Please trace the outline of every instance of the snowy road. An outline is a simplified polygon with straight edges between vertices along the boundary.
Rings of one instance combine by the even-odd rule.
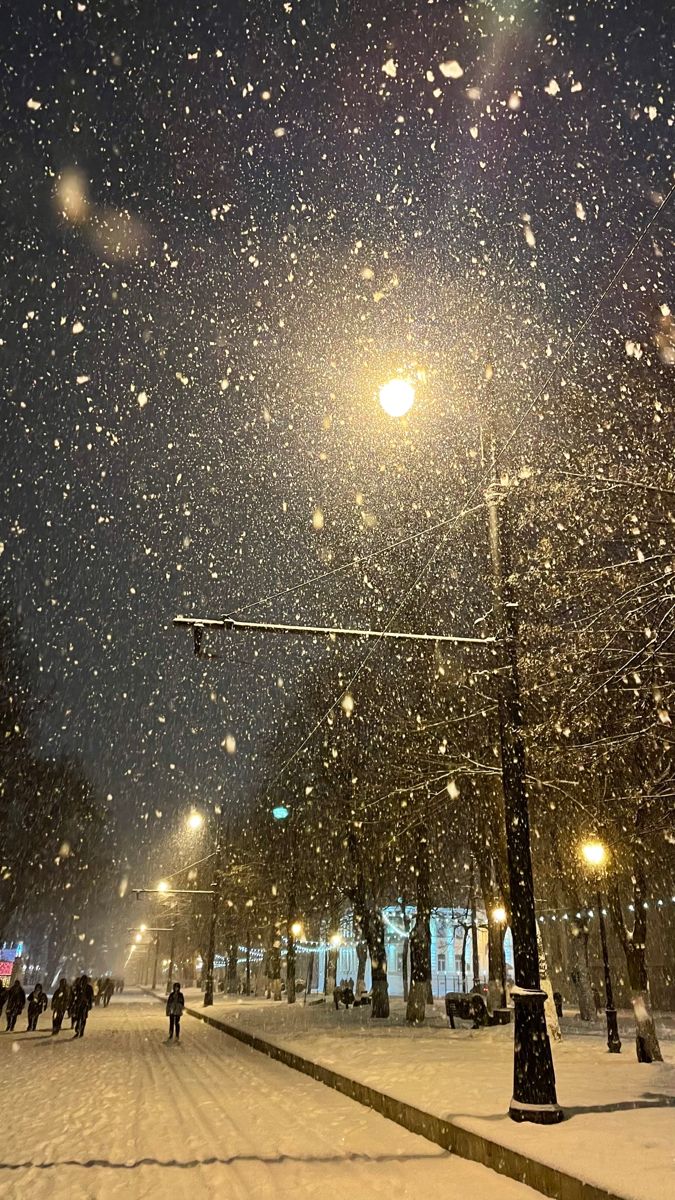
[[[0,1083],[4,1112],[0,1161],[0,1195],[7,1200],[67,1197],[71,1200],[123,1197],[127,1200],[166,1197],[194,1200],[217,1194],[231,1200],[254,1197],[299,1198],[329,1193],[406,1200],[442,1195],[444,1200],[536,1200],[537,1192],[455,1157],[332,1091],[186,1016],[181,1046],[165,1044],[166,1024],[158,1002],[134,995],[114,1000],[109,1009],[92,1011],[84,1041],[73,1040],[69,1029],[51,1038],[44,1016],[42,1031],[16,1034],[0,1033]]]

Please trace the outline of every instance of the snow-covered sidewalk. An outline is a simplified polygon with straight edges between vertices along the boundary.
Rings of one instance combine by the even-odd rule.
[[[415,1200],[436,1195],[444,1200],[537,1200],[536,1193],[479,1165],[464,1162],[346,1098],[195,1021],[185,1020],[180,1045],[166,1043],[167,1023],[160,1005],[152,997],[115,998],[108,1009],[93,1009],[82,1041],[74,1040],[69,1029],[52,1038],[46,1018],[37,1032],[0,1033],[0,1083],[4,1108],[0,1162],[0,1194],[4,1200],[192,1200],[215,1196],[236,1200],[292,1200],[327,1195],[388,1200]]]
[[[670,1200],[675,1193],[675,1046],[672,1023],[667,1019],[661,1032],[664,1064],[640,1065],[635,1058],[633,1026],[629,1018],[621,1021],[622,1055],[608,1055],[602,1022],[575,1031],[575,1022],[566,1022],[564,1042],[553,1047],[559,1100],[567,1119],[553,1128],[514,1123],[506,1116],[512,1081],[512,1029],[448,1030],[440,1003],[424,1028],[410,1029],[405,1025],[402,1001],[393,1001],[390,1022],[372,1021],[367,1009],[335,1012],[331,1005],[273,1003],[265,1000],[218,996],[211,1013],[296,1053],[516,1151],[629,1200]],[[203,999],[198,991],[186,994],[187,1005],[199,1008]]]

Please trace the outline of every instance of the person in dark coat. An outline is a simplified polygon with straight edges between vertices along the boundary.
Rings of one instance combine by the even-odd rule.
[[[70,994],[71,990],[66,979],[62,977],[52,997],[51,1005],[52,1013],[52,1033],[57,1034],[60,1032],[64,1016],[70,1005]]]
[[[84,1035],[84,1031],[89,1013],[94,1003],[94,992],[91,983],[86,975],[82,975],[78,981],[76,994],[73,1001],[72,1010],[74,1018],[75,1032],[75,1037],[81,1039]]]
[[[114,992],[114,980],[109,977],[104,981],[103,996],[103,1003],[104,1007],[108,1007]]]
[[[27,1031],[36,1031],[39,1017],[47,1008],[48,1000],[47,994],[43,990],[41,984],[37,983],[28,998],[28,1020]]]
[[[176,1042],[180,1041],[180,1022],[185,1004],[183,994],[180,989],[180,982],[174,982],[172,991],[167,998],[166,1009],[166,1015],[169,1016],[169,1040],[172,1040],[175,1032]]]
[[[25,1003],[25,993],[18,979],[16,979],[9,989],[6,1004],[7,1031],[13,1031],[18,1017],[23,1010]]]

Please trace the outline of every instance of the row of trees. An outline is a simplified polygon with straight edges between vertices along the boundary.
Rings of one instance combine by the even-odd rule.
[[[101,930],[101,917],[108,907],[115,880],[115,846],[111,817],[98,798],[80,763],[71,757],[49,758],[36,752],[34,744],[38,720],[38,700],[30,686],[16,628],[4,614],[0,619],[0,941],[22,940],[29,945],[33,959],[38,957],[48,982],[61,963],[73,968],[92,959],[91,941]]]
[[[539,475],[527,469],[508,483],[513,535],[515,587],[521,612],[521,669],[537,901],[542,912],[570,911],[569,967],[583,1020],[593,1016],[586,910],[595,906],[596,885],[579,862],[579,844],[590,836],[602,837],[610,852],[610,866],[602,881],[636,1016],[638,1057],[647,1061],[661,1056],[650,1008],[646,930],[655,897],[672,895],[675,875],[672,698],[675,612],[672,499],[675,482],[663,468],[638,481],[626,474],[611,483],[597,476],[591,455],[572,462],[563,453],[560,470]],[[371,958],[374,1017],[388,1014],[383,906],[395,904],[416,909],[409,940],[409,1020],[422,1021],[430,987],[430,913],[435,906],[468,907],[475,897],[486,912],[508,901],[497,716],[496,677],[486,649],[444,652],[415,646],[371,658],[328,717],[306,752],[297,757],[230,839],[230,867],[241,893],[232,903],[231,927],[244,934],[238,908],[245,904],[247,926],[273,951],[287,937],[292,972],[292,925],[299,916],[311,930],[336,928],[343,908],[351,909],[360,946],[359,964]],[[283,743],[268,754],[272,774],[325,712],[326,696],[347,687],[331,648],[306,653],[306,681],[289,705]],[[456,620],[489,607],[489,584],[479,512],[467,537],[466,600]],[[444,590],[432,586],[416,595],[416,628],[447,629]],[[495,1000],[500,989],[501,945],[499,927],[489,923],[490,989]],[[280,798],[292,813],[285,827],[274,829],[269,809]]]

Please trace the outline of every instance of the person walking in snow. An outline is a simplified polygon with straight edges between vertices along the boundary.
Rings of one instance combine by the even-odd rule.
[[[60,1032],[64,1016],[70,1005],[70,994],[71,990],[65,977],[62,977],[52,997],[51,1003],[52,1015],[52,1033],[57,1034]]]
[[[48,998],[40,983],[36,983],[35,987],[28,997],[28,1020],[27,1031],[36,1031],[39,1017],[47,1008]]]
[[[166,1009],[166,1014],[169,1018],[169,1041],[173,1039],[175,1031],[176,1042],[180,1041],[180,1022],[184,1008],[184,997],[179,982],[174,982],[172,991],[167,998]]]
[[[114,980],[109,977],[104,981],[103,998],[103,1006],[108,1007],[114,992]]]
[[[83,975],[78,982],[79,985],[75,997],[73,1001],[72,1010],[74,1017],[75,1037],[83,1038],[84,1032],[89,1012],[94,1004],[94,992],[87,976]]]
[[[26,998],[25,993],[18,979],[16,979],[9,989],[6,1004],[6,1009],[7,1031],[13,1031],[18,1017],[23,1010]]]

